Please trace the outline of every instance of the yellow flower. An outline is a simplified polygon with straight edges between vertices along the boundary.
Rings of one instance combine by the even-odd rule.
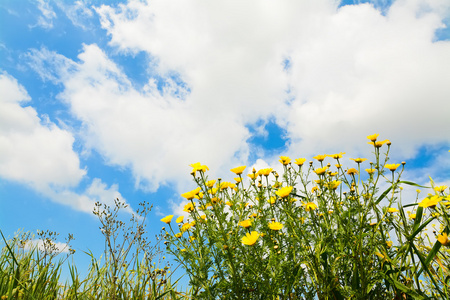
[[[210,188],[212,189],[208,190],[208,193],[212,194],[210,195],[215,195],[217,193],[218,189],[219,188]]]
[[[385,141],[369,142],[367,143],[373,145],[377,148],[380,148],[383,144],[387,144],[389,145],[392,143],[388,140],[383,140]]]
[[[250,232],[252,233],[247,233],[241,240],[241,241],[243,244],[251,246],[255,244],[259,237],[259,236],[258,232],[254,231]]]
[[[335,164],[336,168],[339,169],[342,167],[341,164]]]
[[[329,183],[329,188],[335,190],[336,190],[341,183],[341,181],[339,181],[333,180],[333,181]]]
[[[323,155],[318,155],[314,157],[313,158],[319,161],[320,162],[321,162],[328,156],[325,154]]]
[[[182,233],[188,230],[192,227],[191,223],[186,223],[182,225],[180,229],[180,230]]]
[[[313,210],[317,209],[317,205],[312,202],[311,202],[304,204],[306,212],[307,211]]]
[[[389,207],[387,211],[390,213],[394,213],[400,211],[398,209],[391,207]]]
[[[247,175],[248,177],[252,179],[256,179],[257,175],[256,173],[251,173]]]
[[[182,235],[181,231],[180,233],[175,234],[175,237],[180,238]]]
[[[234,205],[229,201],[228,200],[225,204],[229,206],[230,207]]]
[[[437,195],[433,196],[429,198],[426,198],[419,203],[419,206],[422,207],[426,208],[429,207],[434,208],[437,204],[439,202],[442,200],[442,197],[440,197]]]
[[[258,175],[260,175],[269,176],[273,169],[271,168],[264,168],[266,169],[262,169],[258,171]]]
[[[415,214],[411,214],[410,213],[409,218],[413,220],[416,218],[416,214],[414,213]]]
[[[247,167],[245,166],[239,166],[241,167],[236,167],[230,170],[232,172],[236,174],[237,175],[238,175],[242,174],[244,170]]]
[[[295,160],[294,163],[299,166],[302,166],[306,160],[306,158],[299,158]]]
[[[207,221],[206,216],[207,215],[202,215],[200,216],[201,220],[206,222]]]
[[[242,181],[241,177],[237,177],[233,179],[238,183],[240,183]]]
[[[221,190],[229,188],[234,188],[235,186],[236,185],[230,182],[221,182],[220,184],[220,188]]]
[[[324,167],[315,169],[314,171],[317,175],[321,175],[325,174],[326,170],[327,172],[328,167],[326,166]]]
[[[198,162],[190,165],[193,169],[192,172],[195,173],[197,171],[205,172],[206,170],[210,170],[209,169],[206,165],[202,165]]]
[[[318,187],[316,186],[314,186],[311,190],[312,194],[313,193],[317,191],[320,191]]]
[[[220,199],[218,197],[214,197],[212,198],[211,199],[211,203],[214,204],[220,203]]]
[[[388,248],[391,248],[393,244],[393,242],[391,241],[387,241],[386,243]]]
[[[284,165],[288,165],[290,163],[291,159],[289,157],[285,156],[280,156],[280,160],[279,161]]]
[[[333,159],[338,159],[342,158],[343,154],[345,154],[345,152],[341,152],[337,154],[327,155],[330,157],[335,158]]]
[[[183,211],[188,212],[192,212],[194,210],[194,206],[195,206],[192,202],[188,202],[190,203],[187,203],[184,207]]]
[[[277,195],[281,198],[285,198],[288,197],[291,192],[293,188],[292,186],[286,186],[288,187],[283,187],[277,190],[275,193]]]
[[[170,223],[172,218],[173,218],[173,215],[169,215],[161,219],[161,221],[167,224],[168,224]]]
[[[196,188],[196,189],[186,193],[180,195],[183,197],[189,200],[191,200],[200,192],[201,188],[200,187]]]
[[[350,160],[352,160],[359,164],[360,163],[364,162],[364,161],[368,159],[365,158],[350,158]]]
[[[245,228],[247,228],[251,226],[251,221],[252,220],[249,219],[239,222],[239,226],[241,226]]]
[[[443,233],[437,236],[437,240],[443,245],[446,246],[450,246],[450,241],[446,232]]]
[[[372,134],[374,135],[370,135],[366,137],[373,142],[375,142],[377,138],[379,135],[380,134]]]
[[[377,170],[375,169],[371,169],[373,168],[369,169],[365,169],[365,170],[368,174],[372,174]]]
[[[184,216],[180,216],[176,219],[176,223],[180,223],[183,222],[184,218]]]
[[[386,168],[393,172],[401,165],[399,164],[386,164],[385,167]]]
[[[276,198],[273,196],[272,196],[268,199],[268,203],[273,204],[276,202]]]
[[[434,188],[435,192],[439,193],[440,192],[444,192],[446,188],[447,190],[448,186],[444,185],[442,186],[437,186]]]
[[[214,185],[216,181],[217,180],[210,180],[206,182],[205,185],[210,188],[212,188]]]
[[[358,172],[355,168],[351,168],[347,170],[347,174],[349,175],[353,175],[358,174]]]
[[[277,231],[283,228],[283,224],[282,224],[278,222],[272,222],[268,224],[269,228],[272,230]]]

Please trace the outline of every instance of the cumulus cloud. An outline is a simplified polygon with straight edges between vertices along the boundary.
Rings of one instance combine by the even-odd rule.
[[[99,179],[94,179],[88,188],[82,193],[77,193],[73,191],[86,176],[87,170],[80,168],[80,161],[78,155],[72,148],[74,141],[73,135],[69,132],[60,128],[45,118],[41,119],[34,108],[22,105],[31,100],[28,94],[15,78],[4,72],[0,74],[0,90],[3,94],[0,98],[0,177],[28,185],[37,191],[55,202],[69,206],[74,209],[91,213],[96,201],[108,204],[112,204],[115,198],[120,198],[125,201],[119,192],[117,185],[108,186]]]
[[[72,149],[74,139],[71,133],[61,129],[54,124],[39,117],[35,109],[30,106],[22,107],[21,103],[28,102],[30,98],[22,86],[12,77],[6,73],[1,73],[0,78],[0,90],[2,90],[2,96],[0,100],[0,176],[5,178],[28,183],[38,188],[48,185],[75,186],[87,172],[80,168],[80,162],[78,156]]]
[[[339,7],[337,2],[331,0],[309,1],[220,1],[212,3],[201,1],[156,1],[146,2],[131,0],[127,3],[114,6],[105,5],[95,8],[103,28],[109,33],[111,46],[119,50],[119,55],[133,55],[139,52],[148,53],[153,59],[150,72],[168,83],[166,89],[157,88],[157,78],[150,78],[143,89],[136,89],[120,67],[97,45],[85,45],[77,61],[70,61],[55,54],[42,56],[39,60],[54,61],[53,65],[59,72],[58,79],[65,86],[60,98],[69,104],[74,116],[82,121],[86,145],[97,150],[110,164],[132,169],[138,186],[156,190],[160,184],[176,182],[181,190],[190,190],[188,164],[198,161],[208,164],[212,169],[223,175],[230,167],[247,163],[250,151],[248,127],[270,119],[286,130],[289,140],[285,154],[295,157],[311,157],[316,154],[345,151],[355,157],[371,151],[365,137],[376,132],[393,142],[392,158],[404,160],[416,156],[418,147],[427,144],[450,144],[450,138],[441,130],[448,127],[446,112],[450,111],[450,88],[447,81],[450,76],[450,41],[435,41],[435,33],[450,14],[450,2],[438,0],[410,0],[396,1],[382,12],[370,3]],[[271,165],[277,161],[276,157],[262,157]],[[44,53],[42,49],[32,53],[35,58]],[[172,80],[174,73],[182,85]]]

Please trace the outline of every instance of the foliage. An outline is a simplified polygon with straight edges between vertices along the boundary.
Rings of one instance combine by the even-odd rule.
[[[353,167],[346,169],[341,164],[344,153],[314,156],[315,162],[305,163],[305,158],[296,159],[292,164],[290,157],[279,157],[284,172],[280,175],[272,169],[252,170],[248,186],[242,176],[245,166],[231,169],[238,176],[235,183],[209,179],[206,174],[208,167],[199,163],[193,164],[192,174],[197,188],[181,195],[189,201],[184,210],[189,213],[189,218],[178,217],[174,223],[171,216],[162,219],[169,227],[165,234],[168,251],[177,257],[189,276],[193,297],[209,299],[365,299],[424,299],[430,297],[449,299],[450,253],[445,246],[449,227],[449,199],[446,186],[438,187],[421,202],[402,206],[401,197],[403,186],[419,186],[414,183],[400,180],[405,164],[388,164],[391,141],[377,141],[378,134],[368,137],[373,148],[374,158],[368,169],[360,170],[365,158],[355,158]],[[440,240],[431,245],[425,230],[433,222],[439,222]],[[384,156],[379,151],[387,146]],[[335,163],[324,163],[329,159]]]
[[[137,299],[177,299],[185,297],[174,289],[170,281],[171,276],[168,264],[163,262],[165,258],[159,246],[161,240],[158,236],[156,245],[152,246],[146,237],[145,224],[146,217],[151,208],[148,203],[142,203],[141,208],[134,213],[127,224],[119,219],[119,211],[127,207],[124,203],[116,199],[113,209],[97,202],[94,211],[101,224],[100,228],[105,240],[105,251],[102,258],[97,260],[91,252],[86,252],[92,260],[88,274],[85,279],[80,279],[76,266],[69,263],[70,277],[66,284],[61,283],[61,271],[66,259],[76,251],[70,248],[64,259],[60,258],[65,249],[59,249],[55,241],[57,233],[39,231],[40,243],[29,243],[32,237],[29,233],[25,234],[17,234],[13,239],[8,240],[2,235],[5,245],[1,251],[0,262],[0,299]],[[70,234],[66,245],[70,247],[68,243],[74,238]]]

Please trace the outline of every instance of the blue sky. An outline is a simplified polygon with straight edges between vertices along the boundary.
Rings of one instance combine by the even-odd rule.
[[[210,176],[233,179],[229,169],[236,166],[276,167],[279,154],[311,159],[316,154],[346,152],[349,157],[369,157],[371,149],[366,143],[366,135],[376,133],[392,142],[391,162],[407,161],[407,179],[423,184],[432,176],[437,183],[448,184],[450,177],[450,125],[448,115],[450,111],[450,2],[442,0],[365,1],[189,1],[54,1],[48,0],[22,1],[4,0],[0,5],[0,228],[9,237],[20,228],[26,231],[45,229],[60,232],[61,242],[68,233],[74,234],[73,248],[100,254],[103,247],[97,221],[91,213],[94,202],[111,203],[116,196],[129,203],[133,210],[141,200],[155,204],[148,225],[151,235],[158,233],[161,226],[160,218],[168,214],[180,215],[184,203],[180,194],[193,188],[189,164],[199,161],[210,166]],[[87,258],[80,252],[73,258],[83,266],[87,264]]]

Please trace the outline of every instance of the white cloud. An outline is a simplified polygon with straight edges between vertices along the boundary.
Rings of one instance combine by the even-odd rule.
[[[85,175],[86,171],[80,168],[80,163],[77,155],[72,149],[74,139],[71,133],[61,129],[49,121],[45,122],[39,118],[35,109],[30,106],[22,107],[21,103],[31,100],[23,87],[19,85],[15,79],[6,73],[1,73],[0,78],[0,88],[2,95],[0,102],[0,176],[9,179],[27,183],[39,188],[47,185],[68,186],[77,185],[81,178]]]
[[[127,200],[122,196],[118,190],[118,185],[114,184],[109,187],[99,178],[94,178],[91,183],[83,192],[79,193],[67,188],[61,189],[50,187],[44,188],[39,191],[55,202],[66,205],[76,210],[85,212],[89,214],[93,212],[96,201],[114,208],[114,200],[118,199],[127,205]],[[129,213],[133,213],[133,209],[129,206],[122,211]]]
[[[81,180],[85,178],[87,171],[80,168],[79,156],[72,149],[74,138],[71,133],[58,127],[53,123],[38,116],[36,110],[30,106],[23,107],[21,104],[28,102],[30,98],[25,89],[11,76],[3,71],[0,75],[0,90],[2,94],[0,98],[0,177],[28,185],[54,202],[69,206],[77,210],[91,213],[96,201],[111,205],[116,198],[126,201],[119,192],[117,184],[109,187],[99,179],[94,179],[89,187],[82,193],[77,193],[72,190],[79,186]],[[124,211],[131,212],[130,206]]]
[[[53,28],[53,19],[57,18],[56,14],[53,9],[49,3],[49,0],[36,0],[37,4],[37,7],[41,13],[41,14],[38,18],[37,24],[31,27],[38,26],[42,27],[45,29],[49,29]]]
[[[45,245],[43,240],[39,239],[32,239],[34,240],[29,240],[25,243],[24,248],[24,249],[28,251],[29,250],[36,249],[36,248],[40,251],[45,251],[49,244]],[[58,252],[59,253],[69,253],[70,246],[67,243],[57,242],[52,241],[52,249]],[[47,248],[47,252],[49,250],[51,250]]]
[[[130,167],[139,185],[154,190],[162,183],[176,182],[180,190],[189,190],[189,163],[200,161],[210,166],[211,176],[227,174],[229,168],[247,162],[250,146],[245,142],[249,136],[247,125],[271,118],[287,130],[290,141],[286,154],[296,157],[311,157],[316,154],[345,151],[354,157],[372,151],[365,138],[376,131],[393,142],[392,160],[403,160],[414,157],[419,146],[425,144],[450,143],[450,137],[443,132],[448,125],[450,89],[448,84],[450,59],[450,41],[433,42],[435,30],[442,26],[443,19],[449,16],[450,2],[440,0],[398,0],[383,14],[368,3],[338,8],[337,1],[284,1],[275,3],[270,1],[159,1],[145,2],[132,0],[116,7],[102,6],[95,9],[111,38],[110,45],[120,50],[123,55],[145,51],[157,60],[156,69],[152,71],[168,81],[170,74],[177,74],[185,82],[188,89],[172,84],[172,89],[159,92],[152,78],[142,90],[136,90],[121,68],[96,45],[85,45],[78,62],[72,62],[55,54],[39,56],[43,50],[32,52],[37,61],[45,59],[59,71],[42,76],[64,83],[64,92],[59,96],[69,104],[75,117],[82,121],[86,144],[101,153],[111,165]],[[288,57],[291,67],[286,72],[283,63]],[[276,157],[262,157],[265,161],[276,162]],[[185,94],[183,98],[177,97],[174,88]]]
[[[66,15],[72,23],[76,26],[81,28],[85,30],[92,28],[92,24],[90,23],[90,19],[94,16],[93,11],[88,5],[88,1],[83,1],[77,0],[73,4],[69,4],[62,2],[56,2],[56,4]]]
[[[29,67],[39,75],[42,81],[51,81],[55,83],[60,83],[62,79],[67,77],[69,71],[73,71],[76,66],[71,60],[62,55],[55,52],[56,51],[51,51],[44,47],[39,50],[35,49],[31,49],[25,54],[20,57],[26,62]]]

